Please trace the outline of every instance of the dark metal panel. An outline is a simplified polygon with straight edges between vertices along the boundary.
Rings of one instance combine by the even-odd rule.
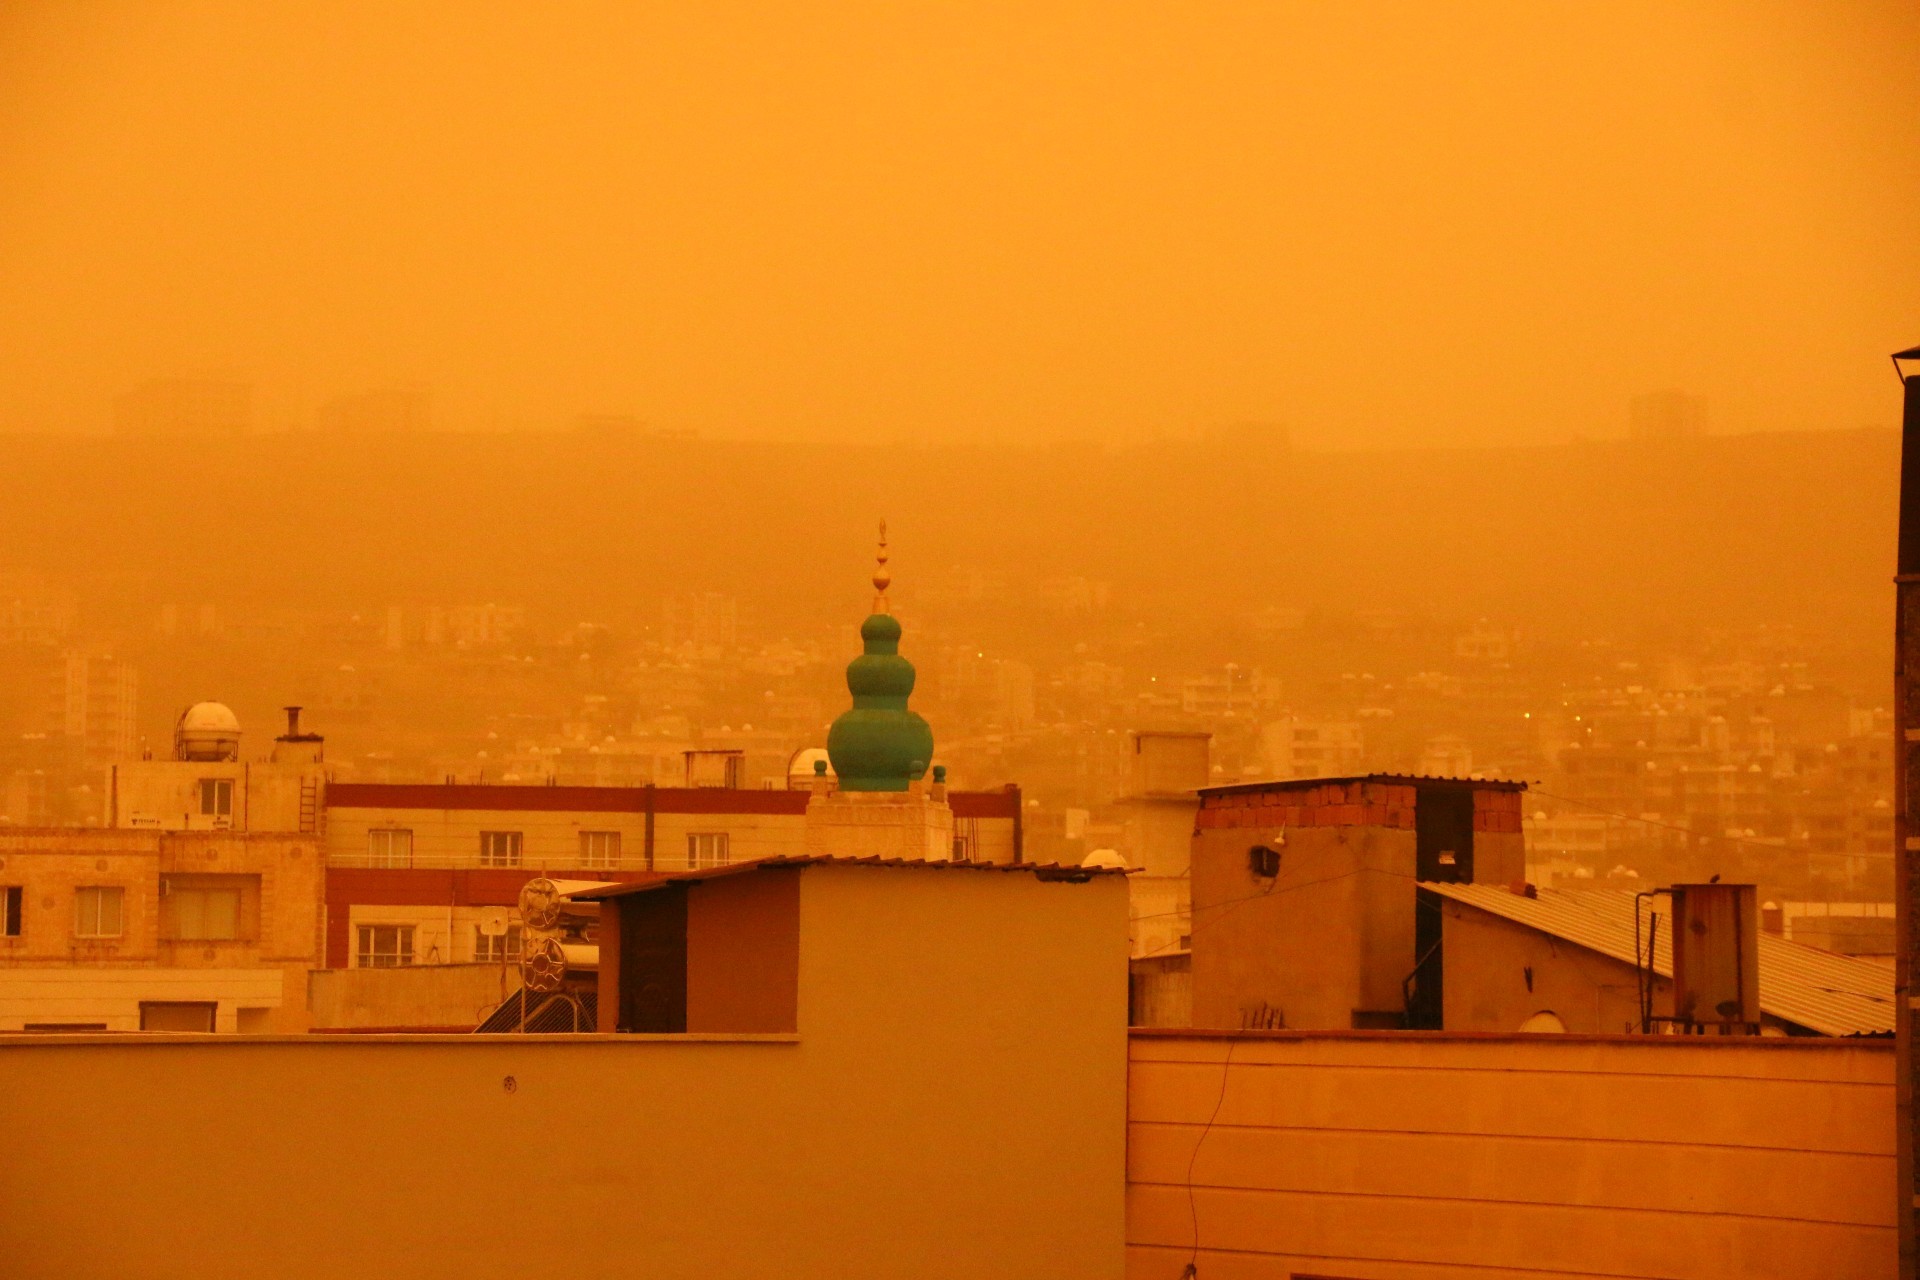
[[[663,891],[629,896],[616,901],[620,913],[619,974],[619,1031],[646,1033],[685,1033],[687,1025],[687,898],[685,885],[668,885]]]

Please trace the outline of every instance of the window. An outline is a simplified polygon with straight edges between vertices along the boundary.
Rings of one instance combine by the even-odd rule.
[[[233,940],[240,937],[241,893],[239,888],[177,887],[169,885],[165,906],[166,913],[171,917],[170,937],[183,940]]]
[[[22,886],[7,886],[0,889],[0,937],[15,938],[22,936],[24,893]]]
[[[232,795],[233,783],[231,779],[220,778],[216,779],[201,779],[198,784],[201,815],[219,818],[232,818]]]
[[[621,833],[614,831],[581,831],[580,836],[580,866],[588,868],[610,868],[619,866],[621,854]]]
[[[117,887],[82,887],[75,890],[75,935],[82,937],[119,937],[122,933],[123,888]]]
[[[492,832],[482,831],[480,835],[480,865],[484,867],[517,867],[521,864],[522,832]]]
[[[409,925],[360,925],[358,929],[357,967],[368,968],[397,967],[413,965],[414,927]]]
[[[512,924],[504,935],[487,935],[475,926],[474,959],[476,963],[500,963],[517,964],[521,958],[522,938],[522,927]]]
[[[412,844],[413,832],[409,829],[373,829],[368,831],[368,865],[374,867],[408,867],[412,865]]]
[[[694,869],[724,865],[731,862],[729,833],[689,833],[688,838],[688,866]]]
[[[217,1004],[213,1002],[157,1002],[143,1001],[139,1003],[141,1031],[212,1033],[216,1027]]]

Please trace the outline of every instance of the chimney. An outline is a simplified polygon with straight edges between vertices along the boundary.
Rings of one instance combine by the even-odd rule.
[[[1707,883],[1672,886],[1672,916],[1673,1007],[1675,1021],[1684,1032],[1728,1035],[1759,1033],[1761,1017],[1758,972],[1759,917],[1756,885],[1747,884]]]
[[[277,737],[269,758],[272,763],[317,765],[323,761],[323,737],[319,734],[303,731],[300,724],[301,705],[290,705],[283,708],[287,718],[286,732]]]

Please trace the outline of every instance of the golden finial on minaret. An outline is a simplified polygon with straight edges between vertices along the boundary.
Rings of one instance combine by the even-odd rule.
[[[887,566],[888,560],[886,529],[886,522],[882,520],[879,526],[879,537],[876,569],[871,580],[877,592],[872,611],[877,614],[885,614],[890,611],[886,595],[891,579]]]

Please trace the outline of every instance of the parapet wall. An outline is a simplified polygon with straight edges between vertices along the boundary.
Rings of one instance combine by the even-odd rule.
[[[1136,1030],[1130,1038],[1128,1177],[1129,1277],[1172,1280],[1193,1260],[1200,1276],[1283,1279],[1296,1275],[1432,1280],[1444,1277],[1630,1276],[1661,1280],[1874,1280],[1895,1275],[1894,1063],[1891,1041],[1479,1035],[1451,1033],[1202,1033]]]

